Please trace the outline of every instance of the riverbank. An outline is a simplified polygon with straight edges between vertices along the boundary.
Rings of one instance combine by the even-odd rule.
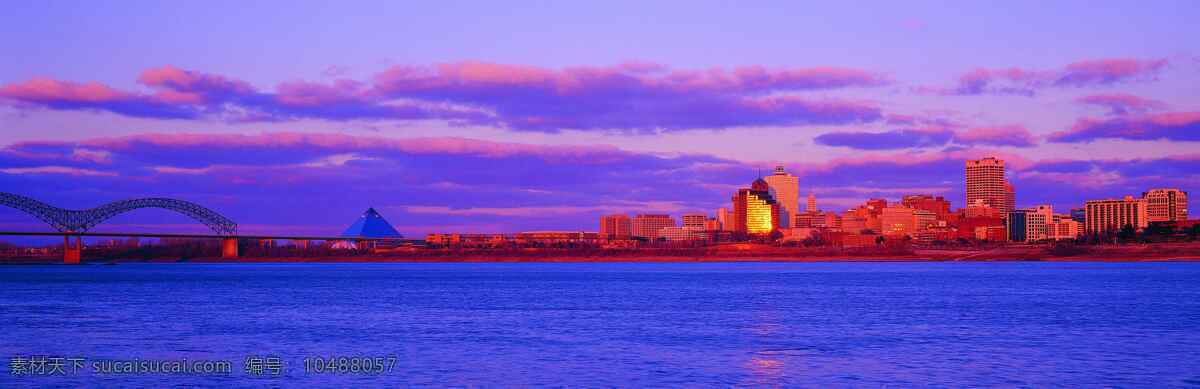
[[[699,262],[949,262],[953,261],[988,262],[1022,261],[1073,262],[1153,262],[1200,261],[1200,242],[1179,243],[1078,246],[1060,247],[1045,245],[1008,245],[989,247],[941,247],[935,248],[879,247],[844,249],[821,247],[781,247],[751,244],[739,244],[691,248],[656,248],[611,250],[535,248],[498,250],[480,249],[469,250],[407,249],[352,256],[299,256],[223,258],[208,257],[188,258],[144,258],[132,259],[84,258],[85,263],[149,262],[154,263],[334,263],[447,262],[673,262],[683,263]],[[40,264],[61,263],[61,259],[54,257],[0,259],[0,264]]]

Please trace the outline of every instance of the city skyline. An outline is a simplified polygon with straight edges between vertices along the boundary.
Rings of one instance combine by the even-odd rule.
[[[502,22],[485,18],[496,4],[461,10],[414,4],[427,19],[303,31],[293,27],[312,15],[363,16],[362,9],[317,10],[315,5],[244,7],[233,17],[214,8],[146,3],[136,15],[112,9],[16,8],[0,18],[6,36],[27,37],[0,43],[12,59],[0,66],[0,188],[75,209],[127,198],[158,196],[197,201],[239,220],[246,232],[336,233],[371,206],[408,237],[434,232],[510,232],[536,230],[595,230],[600,215],[712,213],[729,205],[729,195],[780,164],[799,180],[798,198],[814,192],[823,209],[841,212],[876,197],[896,201],[908,194],[943,196],[957,209],[964,205],[963,162],[993,156],[1005,160],[1019,209],[1045,204],[1063,212],[1095,199],[1119,199],[1159,187],[1194,192],[1200,179],[1200,98],[1200,54],[1181,37],[1200,35],[1187,16],[1188,3],[1157,2],[1143,5],[1017,2],[1004,14],[986,5],[820,5],[729,8],[710,3],[691,4],[674,12],[647,12],[665,18],[659,29],[638,18],[621,18],[634,4],[615,4],[611,7],[505,4],[523,15]],[[149,224],[190,232],[197,227],[178,215],[147,212],[114,218],[112,226]],[[8,208],[0,212],[0,225],[9,230],[45,229],[38,221]],[[440,24],[457,26],[440,47],[418,38]],[[219,27],[167,26],[182,15]],[[711,24],[726,19],[741,32],[721,34]],[[1080,11],[1095,24],[1058,23]],[[392,5],[379,4],[379,14],[403,14]],[[512,36],[482,45],[479,36]],[[393,40],[362,38],[375,35],[398,36]],[[834,15],[839,25],[818,22]]]

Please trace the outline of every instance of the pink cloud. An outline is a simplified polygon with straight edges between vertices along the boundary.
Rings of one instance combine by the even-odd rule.
[[[1078,142],[1089,142],[1101,139],[1195,141],[1200,141],[1200,112],[1170,112],[1166,113],[1136,116],[1120,116],[1108,119],[1081,118],[1068,130],[1060,131],[1050,135],[1047,139],[1053,142],[1073,143]]]
[[[1148,99],[1129,94],[1121,93],[1115,93],[1113,94],[1103,94],[1084,96],[1075,99],[1075,102],[1082,104],[1093,105],[1108,108],[1110,115],[1123,115],[1131,113],[1143,113],[1154,110],[1165,108],[1166,104],[1157,100]]]
[[[354,153],[398,152],[417,155],[432,155],[437,154],[494,158],[505,158],[519,156],[529,156],[549,161],[603,164],[633,155],[610,145],[579,146],[575,145],[537,145],[489,141],[454,137],[434,137],[398,139],[355,136],[339,134],[315,134],[282,132],[256,135],[232,134],[147,134],[109,138],[98,138],[80,142],[80,147],[132,154],[147,154],[154,150],[176,150],[182,155],[207,150],[215,156],[226,151],[239,155],[239,150],[258,150],[257,155],[264,155],[264,150],[283,150],[285,155],[294,155],[299,158],[285,158],[285,160],[310,160],[322,155]],[[245,160],[252,161],[255,156],[245,155]]]
[[[43,78],[35,78],[23,83],[6,85],[0,89],[0,96],[11,99],[32,102],[94,103],[101,103],[126,100],[132,99],[129,95],[96,82],[78,83],[66,81],[60,81]]]
[[[921,93],[949,94],[958,95],[999,94],[1011,94],[1032,96],[1037,90],[1048,87],[1081,87],[1112,84],[1128,81],[1155,81],[1157,74],[1168,65],[1167,59],[1153,59],[1113,58],[1081,61],[1069,64],[1060,69],[1038,70],[1034,69],[1010,68],[1002,69],[978,68],[960,76],[957,84],[954,88],[920,87],[915,90]]]
[[[181,92],[192,92],[206,94],[233,94],[242,95],[254,93],[255,89],[248,83],[244,81],[230,79],[223,76],[180,69],[173,66],[168,65],[157,68],[153,68],[142,72],[137,79],[139,83],[152,87],[165,88]]]
[[[1065,69],[1058,77],[1054,84],[1060,85],[1081,86],[1099,84],[1109,84],[1139,77],[1154,78],[1161,69],[1165,68],[1168,62],[1164,59],[1143,60],[1124,58],[1108,59],[1081,61],[1067,65]]]
[[[428,66],[393,66],[364,82],[340,79],[327,83],[291,81],[278,84],[274,91],[259,90],[242,80],[169,66],[145,70],[137,80],[151,92],[120,91],[97,83],[74,84],[42,78],[2,87],[0,96],[21,104],[63,110],[78,109],[106,111],[134,117],[186,119],[214,118],[233,122],[278,121],[308,118],[339,121],[352,120],[444,120],[453,124],[488,125],[520,130],[554,132],[564,129],[649,132],[773,125],[839,124],[871,122],[883,118],[876,103],[805,97],[794,92],[884,85],[891,82],[887,76],[861,70],[830,67],[771,69],[760,66],[747,66],[730,69],[674,70],[654,63],[630,62],[609,66],[556,69],[469,61]]]
[[[1019,147],[1030,147],[1037,144],[1037,140],[1025,127],[1018,125],[1007,125],[1009,126],[987,127],[978,127],[959,132],[955,136],[955,141],[960,144],[971,145],[1008,146]]]
[[[670,70],[664,66],[638,63],[606,67],[577,67],[555,70],[535,67],[474,62],[459,62],[428,67],[394,66],[377,75],[374,81],[376,93],[385,96],[486,108],[494,114],[493,123],[515,129],[552,132],[561,129],[611,129],[650,131],[765,125],[835,124],[875,121],[882,117],[877,106],[864,102],[820,100],[779,93],[798,91],[881,85],[891,82],[884,76],[859,70],[825,67],[798,69],[769,69],[759,66],[701,70]]]

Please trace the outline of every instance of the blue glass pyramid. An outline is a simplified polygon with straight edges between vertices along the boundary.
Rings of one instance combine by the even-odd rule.
[[[387,238],[400,238],[402,237],[374,208],[369,208],[363,215],[341,234],[341,236],[348,237]]]

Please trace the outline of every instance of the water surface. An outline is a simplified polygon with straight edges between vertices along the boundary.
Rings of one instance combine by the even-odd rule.
[[[966,386],[1167,387],[1200,386],[1200,263],[725,263],[685,264],[459,263],[453,264],[122,264],[114,266],[0,266],[0,307],[5,330],[0,331],[1,383],[28,385],[107,386],[213,386],[308,385],[340,386],[475,385],[666,386],[795,385],[850,387]],[[31,355],[103,359],[211,359],[232,361],[233,372],[226,376],[139,375],[114,377],[86,372],[50,377],[11,376],[10,358]],[[391,371],[378,375],[304,373],[304,356],[396,356]],[[244,371],[246,357],[279,355],[286,369],[279,377],[256,377]]]

